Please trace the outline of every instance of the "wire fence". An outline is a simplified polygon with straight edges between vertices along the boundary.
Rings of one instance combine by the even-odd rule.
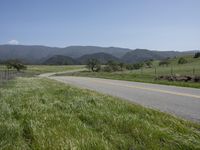
[[[142,68],[137,70],[133,70],[130,72],[143,75],[149,75],[157,77],[157,76],[164,75],[181,75],[196,76],[200,76],[200,66],[198,67],[175,67],[172,66],[168,67],[158,67],[146,68]]]
[[[13,79],[17,77],[25,75],[24,74],[24,72],[21,72],[20,70],[20,72],[16,70],[4,69],[6,70],[0,70],[0,85],[1,85],[9,80]]]

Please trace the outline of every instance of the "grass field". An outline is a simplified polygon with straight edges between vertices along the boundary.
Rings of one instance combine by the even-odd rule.
[[[36,75],[44,73],[53,72],[60,72],[69,70],[80,69],[86,67],[83,65],[59,65],[61,66],[57,65],[27,65],[27,70],[26,68],[25,72],[31,74],[36,74]],[[0,70],[5,70],[6,68],[5,66],[1,65],[0,66]]]
[[[184,82],[173,82],[162,80],[155,80],[156,76],[165,75],[169,75],[172,73],[178,75],[196,75],[200,76],[200,58],[195,59],[190,56],[186,56],[185,59],[189,62],[186,64],[181,65],[177,64],[178,60],[178,58],[172,59],[170,60],[171,64],[167,67],[162,67],[158,65],[158,61],[154,61],[153,63],[153,67],[151,68],[145,68],[136,70],[119,72],[93,72],[85,71],[67,74],[65,75],[82,76],[93,77],[104,78],[122,80],[144,82],[152,83],[169,85],[182,86],[189,87],[200,88],[200,83]],[[155,67],[156,69],[156,74],[155,71]]]
[[[70,70],[79,69],[84,68],[84,65],[60,65],[62,66],[56,65],[58,66],[54,65],[28,65],[27,68],[27,72],[33,72],[37,74],[45,73],[50,72],[58,72]]]
[[[48,79],[34,78],[18,78],[7,83],[4,87],[0,88],[0,149],[79,149],[83,150],[122,149],[175,149],[200,149],[200,125],[179,119],[170,115],[142,107],[113,97],[100,94],[91,91],[76,88],[54,81]]]

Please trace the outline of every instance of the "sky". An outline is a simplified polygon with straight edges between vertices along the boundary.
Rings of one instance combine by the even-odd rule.
[[[64,47],[74,45],[88,45],[108,47],[112,46],[117,47],[132,48],[130,49],[141,48],[145,48],[155,50],[179,50],[179,51],[200,49],[200,0],[0,0],[0,44],[42,45],[60,47]]]

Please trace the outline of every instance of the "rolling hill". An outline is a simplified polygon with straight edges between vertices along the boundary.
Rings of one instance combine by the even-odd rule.
[[[55,47],[39,46],[14,45],[0,45],[0,60],[14,59],[18,59],[23,60],[28,63],[32,63],[35,64],[40,63],[49,58],[55,55],[59,55],[68,56],[73,58],[77,58],[87,54],[102,53],[100,52],[110,54],[114,56],[119,58],[123,56],[127,52],[132,51],[129,49],[121,48],[109,47],[103,48],[105,47],[87,46],[73,46],[62,48]]]
[[[110,54],[102,53],[94,53],[96,54],[91,54],[85,55],[77,59],[77,61],[78,61],[82,64],[86,64],[88,60],[93,58],[94,59],[100,60],[98,61],[101,62],[101,64],[105,64],[106,63],[110,60],[112,60],[118,62],[120,61],[120,59]]]
[[[74,60],[79,61],[80,58],[80,62],[85,63],[86,59],[93,58],[91,57],[97,58],[104,63],[109,59],[117,61],[121,60],[122,61],[126,63],[135,63],[151,59],[157,60],[164,59],[168,57],[182,56],[183,55],[193,54],[197,51],[177,52],[179,51],[153,51],[145,49],[139,49],[133,50],[125,48],[109,47],[86,46],[71,46],[63,48],[54,47],[40,46],[35,45],[31,46],[23,45],[0,45],[0,61],[4,61],[10,59],[19,59],[24,62],[28,64],[43,64],[45,60],[48,64],[49,63],[47,60],[52,61],[56,63],[62,64],[62,60],[64,61],[65,59],[69,61],[70,62],[74,62]],[[59,57],[61,57],[61,60],[58,63],[56,59]],[[68,56],[68,58],[66,57],[62,57],[60,56]]]
[[[44,65],[74,65],[79,64],[79,62],[72,58],[67,56],[57,55],[55,55],[51,57],[43,62]]]
[[[145,49],[137,49],[126,53],[121,59],[123,62],[128,63],[136,63],[145,61],[150,60],[162,60],[168,58],[172,58],[172,57],[188,55],[192,55],[197,51],[187,51],[183,52],[173,51],[152,51]]]

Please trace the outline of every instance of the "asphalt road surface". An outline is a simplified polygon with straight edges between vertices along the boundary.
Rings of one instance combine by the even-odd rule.
[[[145,83],[134,82],[124,81],[105,79],[96,78],[82,77],[60,76],[51,76],[49,78],[65,83],[73,85],[79,87],[94,90],[103,93],[122,98],[141,105],[162,111],[163,112],[167,112],[189,120],[192,120],[196,122],[200,122],[200,89],[180,87],[161,85]]]

